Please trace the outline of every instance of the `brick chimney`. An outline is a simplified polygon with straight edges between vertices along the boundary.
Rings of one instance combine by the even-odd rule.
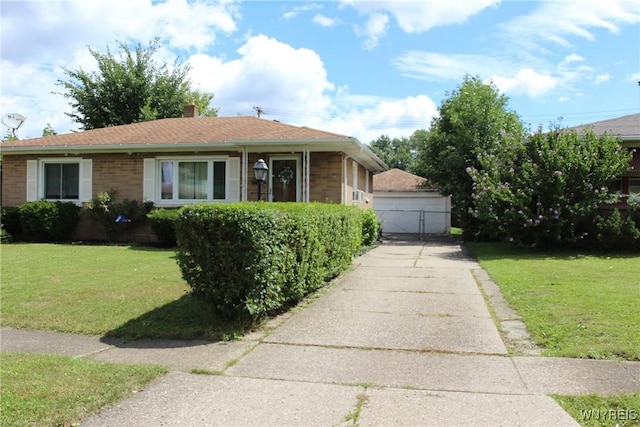
[[[195,118],[199,117],[199,111],[197,106],[192,102],[191,102],[184,107],[184,111],[183,116],[185,118]]]

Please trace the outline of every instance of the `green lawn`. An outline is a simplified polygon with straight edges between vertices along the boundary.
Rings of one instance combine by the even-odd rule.
[[[551,356],[606,359],[640,360],[640,261],[640,254],[615,254],[603,255],[561,251],[543,253],[514,247],[506,244],[469,242],[467,245],[483,267],[500,287],[505,298],[522,317],[533,338],[545,348],[545,354]]]
[[[103,406],[111,404],[124,397],[139,390],[146,384],[167,370],[161,367],[110,364],[102,362],[80,360],[58,355],[0,353],[2,394],[0,402],[0,426],[35,426],[76,425],[79,420],[93,413]]]
[[[594,427],[607,427],[612,426],[623,427],[640,426],[640,393],[631,393],[613,396],[585,395],[587,396],[553,396],[566,411],[583,426]]]
[[[0,271],[2,302],[2,326],[93,335],[110,335],[130,339],[147,338],[224,339],[240,333],[248,326],[222,323],[206,305],[188,295],[188,286],[182,279],[173,250],[136,246],[29,244],[2,244],[0,248]]]

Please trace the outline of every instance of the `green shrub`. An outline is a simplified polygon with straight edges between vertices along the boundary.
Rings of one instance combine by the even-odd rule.
[[[134,200],[124,199],[118,202],[115,201],[115,190],[109,190],[111,191],[101,192],[85,206],[90,216],[103,226],[106,240],[113,243],[118,241],[119,231],[123,222],[132,222],[136,223],[145,221],[148,213],[152,210],[153,203],[149,202],[141,204]],[[124,221],[117,221],[120,217]]]
[[[372,209],[362,211],[362,244],[365,246],[369,246],[373,244],[377,240],[380,230],[381,224],[373,209]]]
[[[612,213],[607,216],[600,216],[596,217],[597,241],[599,248],[607,250],[628,250],[636,248],[640,248],[640,231],[637,226],[631,213],[624,219],[619,210],[615,209]]]
[[[13,242],[13,236],[3,228],[0,228],[0,243],[9,243]]]
[[[197,204],[183,207],[176,222],[176,233],[178,245],[178,261],[183,277],[194,293],[212,302],[217,313],[225,317],[257,320],[281,308],[286,304],[297,301],[324,284],[326,280],[340,273],[349,265],[361,243],[362,222],[360,211],[356,208],[337,205],[282,203],[277,204],[249,203],[227,204]]]
[[[80,208],[72,202],[53,202],[40,200],[42,201],[27,202],[19,207],[20,223],[23,239],[29,241],[44,242],[68,240],[77,222],[79,212]]]
[[[146,215],[151,228],[154,233],[163,246],[169,247],[173,247],[177,245],[176,232],[176,222],[179,215],[179,209],[171,209],[159,208],[153,210]]]
[[[2,230],[7,234],[11,236],[15,240],[19,239],[21,233],[20,218],[20,213],[18,207],[2,207],[0,211],[0,222]]]

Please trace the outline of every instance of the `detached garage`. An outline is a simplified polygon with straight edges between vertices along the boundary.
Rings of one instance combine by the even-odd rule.
[[[426,179],[398,169],[393,169],[373,176],[374,209],[382,224],[382,233],[442,234],[449,234],[451,226],[451,201],[449,196],[442,196],[437,189],[430,187],[426,184]]]

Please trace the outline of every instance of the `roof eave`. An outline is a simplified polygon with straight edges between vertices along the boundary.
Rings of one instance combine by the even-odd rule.
[[[79,145],[67,145],[53,146],[49,145],[4,147],[0,144],[0,151],[4,154],[36,154],[59,153],[108,153],[123,152],[127,153],[134,152],[148,152],[173,151],[185,149],[201,149],[205,148],[209,150],[213,149],[226,150],[230,150],[230,145],[226,143],[213,142],[183,143],[169,143],[155,144],[151,143],[129,144],[101,144]]]

